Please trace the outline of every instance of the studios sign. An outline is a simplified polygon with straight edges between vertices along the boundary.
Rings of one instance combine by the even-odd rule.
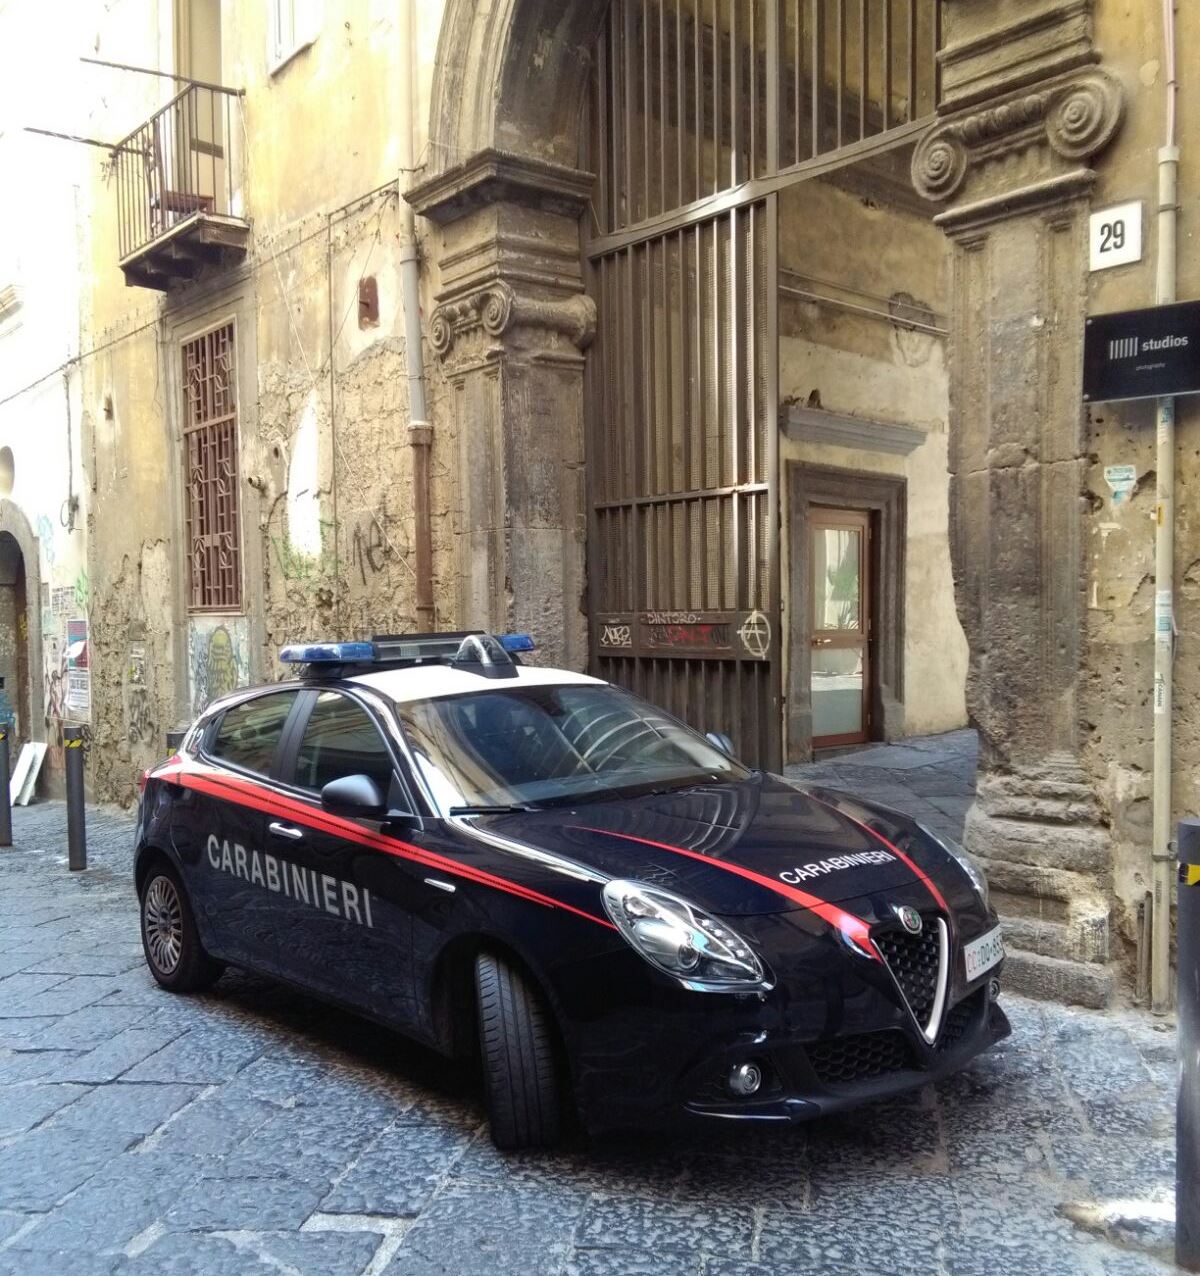
[[[1151,398],[1200,393],[1200,303],[1195,301],[1160,307],[1095,316],[1086,320],[1083,397],[1086,403]]]

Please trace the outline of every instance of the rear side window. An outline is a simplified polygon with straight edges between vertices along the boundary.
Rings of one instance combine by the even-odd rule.
[[[226,710],[209,751],[217,759],[260,774],[268,774],[287,719],[298,692],[291,691],[265,695]]]
[[[317,791],[330,781],[350,775],[365,774],[374,780],[385,795],[389,793],[393,769],[391,757],[377,727],[364,709],[353,700],[335,692],[322,692],[313,707],[296,759],[295,783],[300,787]]]

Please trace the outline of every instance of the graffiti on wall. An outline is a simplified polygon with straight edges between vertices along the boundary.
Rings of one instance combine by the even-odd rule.
[[[146,648],[144,642],[136,642],[129,645],[126,669],[126,716],[127,738],[131,743],[146,742],[150,741],[154,733],[146,674]]]
[[[189,622],[188,643],[189,687],[193,712],[198,713],[210,702],[249,682],[249,645],[247,620],[243,617],[195,617]]]

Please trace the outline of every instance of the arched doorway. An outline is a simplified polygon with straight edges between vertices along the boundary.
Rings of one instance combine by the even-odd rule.
[[[802,660],[787,661],[781,543],[780,375],[781,205],[804,184],[866,175],[865,189],[849,197],[874,209],[880,189],[913,201],[907,178],[910,150],[934,118],[939,37],[938,0],[866,0],[856,7],[823,0],[513,0],[487,8],[452,0],[441,32],[430,133],[435,172],[411,194],[416,208],[441,226],[441,285],[430,337],[448,378],[460,436],[472,442],[463,467],[480,477],[464,501],[460,579],[469,580],[463,623],[524,621],[539,634],[565,635],[551,651],[663,704],[698,727],[730,733],[742,758],[774,769],[784,757],[784,675],[790,678],[788,729],[809,741],[816,733],[795,708],[811,697],[807,629]],[[903,642],[894,638],[870,665],[880,685],[858,689],[860,717],[878,700],[881,735],[899,725]],[[894,307],[885,297],[876,319],[894,326]]]
[[[12,755],[14,763],[20,744],[45,739],[45,712],[42,667],[41,594],[38,542],[26,516],[10,498],[0,498],[0,679],[0,715],[15,725]]]
[[[30,739],[31,713],[31,689],[29,683],[29,644],[27,582],[24,561],[20,546],[10,532],[0,532],[0,722],[9,727],[13,758],[23,743]]]

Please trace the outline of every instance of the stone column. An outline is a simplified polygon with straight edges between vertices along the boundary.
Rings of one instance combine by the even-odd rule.
[[[459,585],[458,621],[462,626],[531,632],[536,637],[546,662],[582,668],[586,661],[583,353],[595,330],[595,305],[583,292],[578,218],[592,187],[592,175],[543,160],[486,150],[419,186],[410,196],[417,211],[437,224],[440,285],[427,331],[448,397],[442,413],[453,421],[458,442],[458,504],[455,511],[456,575]]]
[[[952,239],[954,259],[951,404],[951,541],[958,610],[971,647],[967,705],[982,742],[977,799],[967,817],[966,844],[986,867],[1010,942],[1009,983],[1036,994],[1095,1005],[1107,1002],[1114,979],[1108,963],[1111,854],[1106,821],[1080,762],[1079,679],[1086,611],[1081,533],[1085,486],[1086,420],[1081,398],[1082,348],[1087,296],[1087,218],[1095,173],[1091,165],[1121,125],[1122,93],[1092,44],[1090,0],[946,0],[940,117],[913,153],[913,180],[920,194],[944,207],[934,219]]]

